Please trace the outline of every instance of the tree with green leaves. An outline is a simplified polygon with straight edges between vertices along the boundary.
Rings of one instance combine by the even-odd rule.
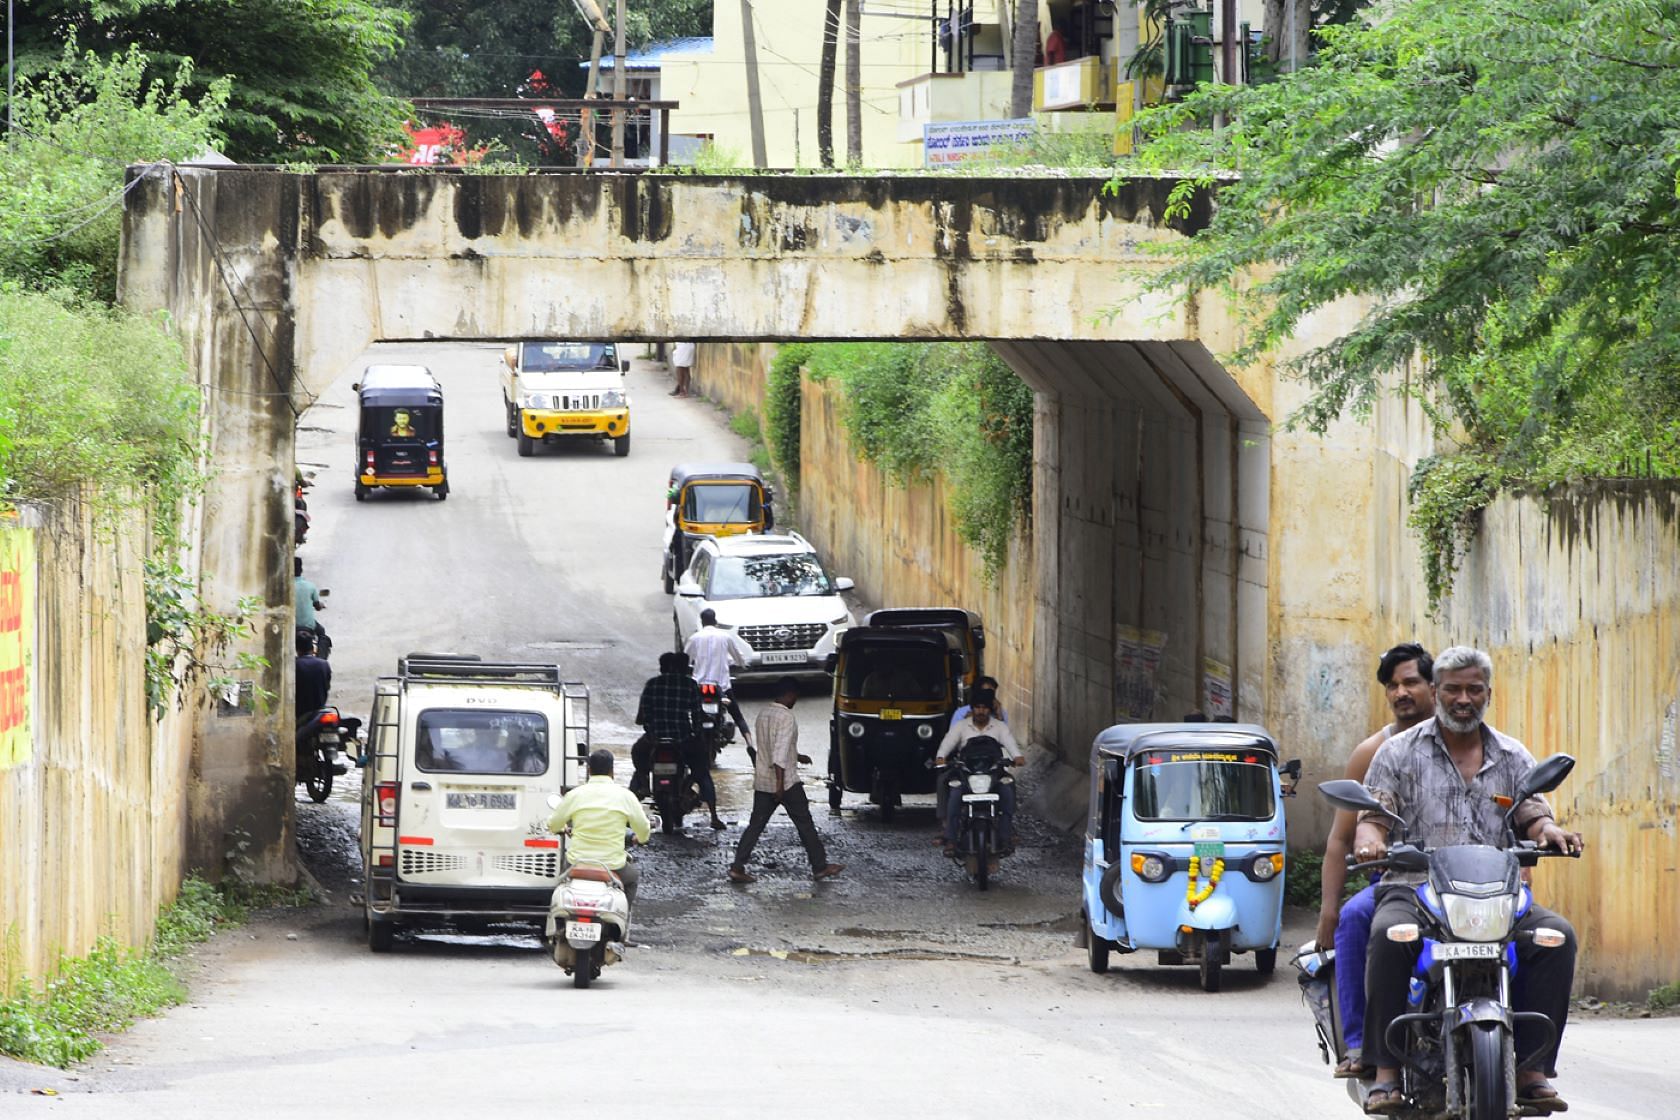
[[[242,162],[356,162],[379,159],[397,139],[404,114],[400,102],[378,89],[374,70],[400,47],[407,17],[401,9],[381,0],[33,0],[18,7],[17,46],[21,73],[39,75],[59,68],[67,41],[107,58],[139,46],[159,73],[174,73],[179,62],[191,61],[191,94],[200,95],[221,78],[232,79],[218,145],[227,156]]]
[[[1443,593],[1476,514],[1501,488],[1639,471],[1680,476],[1680,3],[1668,0],[1486,0],[1408,0],[1347,26],[1322,28],[1316,65],[1259,88],[1211,86],[1138,118],[1147,142],[1132,171],[1192,173],[1175,192],[1180,205],[1199,189],[1217,188],[1211,227],[1169,249],[1173,259],[1153,283],[1181,294],[1228,290],[1247,319],[1246,340],[1231,360],[1247,364],[1277,349],[1310,316],[1349,296],[1366,300],[1368,311],[1346,332],[1289,363],[1312,391],[1291,422],[1320,432],[1343,413],[1362,414],[1389,387],[1414,394],[1432,411],[1445,449],[1414,476],[1414,525],[1424,532],[1434,599]]]

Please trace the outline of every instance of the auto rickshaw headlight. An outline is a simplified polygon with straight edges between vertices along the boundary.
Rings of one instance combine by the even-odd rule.
[[[930,740],[933,736],[933,728],[930,723],[924,722],[918,725],[916,729],[916,733],[918,737],[924,740]]]
[[[849,735],[854,738],[860,738],[864,736],[865,732],[865,726],[860,722],[851,722],[848,726],[847,730]]]
[[[1169,876],[1169,869],[1165,861],[1160,856],[1152,854],[1134,853],[1131,858],[1131,865],[1134,872],[1146,881],[1154,883],[1163,881]]]
[[[1283,870],[1284,856],[1280,853],[1259,853],[1254,857],[1251,873],[1252,878],[1260,882],[1268,882]]]

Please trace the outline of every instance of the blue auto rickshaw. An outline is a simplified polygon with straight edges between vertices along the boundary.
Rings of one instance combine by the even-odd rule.
[[[1286,838],[1284,804],[1300,774],[1298,759],[1280,767],[1277,745],[1263,728],[1240,723],[1118,724],[1097,736],[1090,759],[1090,796],[1083,871],[1084,936],[1091,971],[1106,973],[1111,952],[1157,951],[1161,964],[1195,964],[1205,991],[1219,991],[1221,970],[1236,953],[1252,952],[1260,974],[1272,974],[1281,937]]]

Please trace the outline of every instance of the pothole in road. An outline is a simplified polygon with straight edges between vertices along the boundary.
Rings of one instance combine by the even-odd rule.
[[[979,923],[981,928],[1000,930],[1031,930],[1055,933],[1077,933],[1081,927],[1082,919],[1078,913],[1070,913],[1059,917],[1046,919],[1034,922],[1009,922]]]
[[[913,947],[850,951],[815,949],[773,949],[743,946],[732,950],[730,955],[741,958],[763,957],[803,964],[819,964],[885,960],[892,961],[956,961],[995,964],[1020,964],[1019,957],[938,949],[928,947]]]
[[[542,641],[527,643],[528,648],[568,652],[580,652],[603,651],[609,648],[613,643],[605,639],[598,640],[564,640]]]

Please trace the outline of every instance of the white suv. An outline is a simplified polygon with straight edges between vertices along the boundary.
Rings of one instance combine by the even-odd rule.
[[[735,671],[737,675],[825,672],[827,659],[835,650],[839,635],[855,622],[840,593],[855,586],[849,578],[830,579],[811,544],[797,533],[780,534],[748,534],[700,540],[677,586],[674,613],[675,642],[679,650],[700,627],[700,612],[709,607],[716,612],[718,624],[732,628],[753,649],[746,666]]]

